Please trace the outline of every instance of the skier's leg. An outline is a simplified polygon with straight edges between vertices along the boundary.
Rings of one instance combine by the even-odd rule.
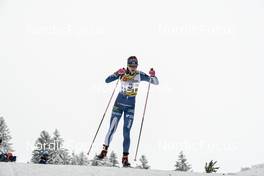
[[[122,108],[119,106],[118,106],[115,104],[112,111],[112,117],[111,115],[110,125],[109,129],[105,138],[105,143],[103,143],[107,146],[109,146],[114,134],[117,128],[118,124],[123,112]]]
[[[124,120],[123,135],[124,139],[123,144],[123,153],[124,155],[128,155],[129,154],[130,140],[130,132],[133,122],[134,116],[134,112],[135,108],[133,107],[129,108],[127,108],[124,112]]]
[[[129,108],[125,109],[124,114],[124,120],[123,135],[124,139],[123,144],[123,154],[122,161],[123,167],[130,167],[130,163],[128,161],[129,150],[130,144],[130,131],[133,123],[134,115],[134,107]]]
[[[117,128],[118,124],[123,112],[122,108],[120,107],[115,103],[114,107],[113,108],[111,117],[110,122],[110,126],[106,135],[105,140],[102,151],[101,152],[98,156],[97,154],[97,158],[101,160],[102,159],[106,157],[108,150],[108,148],[115,132]]]

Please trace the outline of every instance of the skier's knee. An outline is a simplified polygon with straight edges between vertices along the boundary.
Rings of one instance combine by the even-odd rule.
[[[133,116],[132,115],[128,115],[127,119],[128,117],[128,119],[124,125],[124,130],[130,131],[131,128],[133,123]]]
[[[112,112],[119,113],[121,114],[122,110],[121,108],[117,106],[113,106]]]

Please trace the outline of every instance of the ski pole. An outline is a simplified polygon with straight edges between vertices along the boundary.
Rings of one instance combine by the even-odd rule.
[[[89,156],[91,150],[96,138],[100,128],[105,117],[105,116],[110,104],[116,89],[119,82],[119,78],[117,81],[114,89],[108,103],[102,118],[101,120],[98,128],[91,144],[89,150],[87,154]]]
[[[135,162],[137,157],[139,145],[141,137],[142,130],[144,121],[145,114],[147,105],[148,99],[150,88],[151,82],[151,78],[150,78],[148,86],[147,94],[144,107],[143,116],[142,118],[140,130],[138,140],[136,151],[135,157],[134,160]]]

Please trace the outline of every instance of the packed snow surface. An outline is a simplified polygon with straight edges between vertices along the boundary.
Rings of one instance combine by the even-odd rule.
[[[203,173],[185,172],[168,171],[152,170],[148,170],[128,168],[119,168],[107,167],[85,166],[59,165],[43,165],[35,164],[13,163],[0,163],[0,176],[218,176],[229,175],[227,174],[220,174],[216,173],[210,174]],[[264,168],[254,168],[249,170],[233,174],[231,175],[240,176],[264,176]]]

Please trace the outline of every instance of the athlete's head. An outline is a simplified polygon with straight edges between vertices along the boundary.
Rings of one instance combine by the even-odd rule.
[[[134,74],[137,69],[138,64],[138,60],[137,60],[136,56],[130,56],[127,61],[127,65],[129,72],[133,74],[133,72]]]

